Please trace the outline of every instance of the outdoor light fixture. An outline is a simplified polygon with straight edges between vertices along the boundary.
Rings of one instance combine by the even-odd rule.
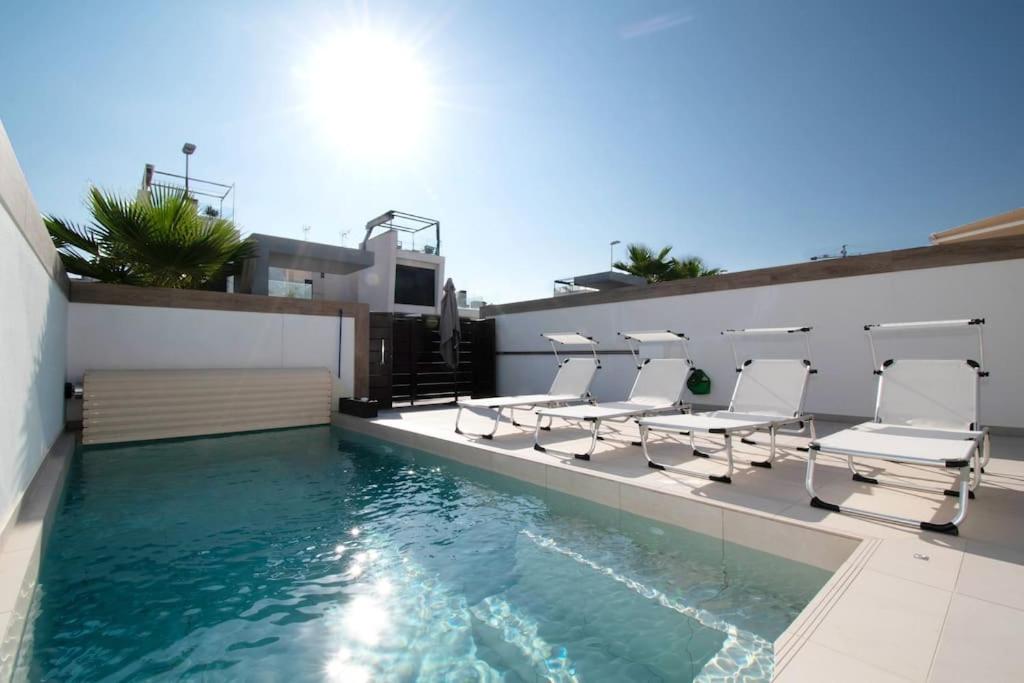
[[[614,246],[620,244],[620,240],[614,240],[610,242],[610,266],[609,271],[611,272],[614,268]]]
[[[186,157],[185,182],[185,190],[187,195],[189,188],[189,157],[196,151],[196,144],[185,142],[182,148],[182,152]]]

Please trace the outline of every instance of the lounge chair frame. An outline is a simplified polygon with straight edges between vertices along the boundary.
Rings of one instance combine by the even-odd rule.
[[[751,466],[771,468],[777,456],[777,436],[780,431],[801,434],[809,430],[811,439],[815,438],[814,416],[804,413],[804,405],[809,377],[818,371],[812,367],[810,359],[810,326],[800,327],[732,329],[721,332],[729,338],[738,375],[728,409],[724,411],[714,411],[663,420],[652,418],[638,420],[641,438],[639,443],[650,468],[704,478],[720,483],[731,483],[735,468],[733,439],[740,436],[742,443],[765,445],[748,437],[757,432],[768,432],[768,459],[747,461]],[[769,363],[784,364],[804,369],[798,377],[801,382],[795,406],[790,404],[791,414],[760,413],[743,404],[741,392],[745,378],[744,373]],[[726,473],[720,475],[697,472],[689,468],[654,461],[649,452],[648,443],[652,433],[688,436],[692,456],[707,458],[724,450],[726,463]],[[749,359],[740,364],[736,338],[776,334],[802,334],[807,357],[803,359]],[[724,445],[718,449],[698,450],[694,438],[695,431],[722,436]],[[793,424],[795,428],[785,429]]]
[[[586,390],[577,397],[555,397],[554,388],[559,384],[559,374],[556,374],[548,394],[524,396],[522,402],[509,403],[518,397],[498,397],[494,399],[472,399],[459,402],[454,431],[458,434],[487,439],[493,439],[502,419],[503,413],[507,408],[509,418],[514,427],[522,427],[522,424],[516,421],[514,412],[516,408],[534,410],[538,408],[567,406],[580,402],[592,403],[593,399],[587,382]],[[593,356],[594,371],[601,368],[601,363],[596,350],[598,342],[589,336],[576,332],[574,333],[544,333],[540,335],[550,342],[559,373],[563,372],[570,361],[590,360],[567,357],[563,358],[559,355],[558,346],[588,346]],[[476,433],[467,431],[460,426],[463,410],[473,411],[473,409],[492,411],[494,415],[491,429],[487,432]],[[550,418],[547,426],[541,429],[550,429]],[[546,401],[543,396],[549,397]]]
[[[618,333],[624,339],[636,365],[637,373],[626,402],[606,404],[612,413],[606,416],[588,416],[583,414],[578,417],[565,414],[549,414],[544,410],[538,411],[534,435],[534,449],[540,452],[583,460],[590,460],[598,442],[608,438],[600,432],[605,422],[626,423],[639,417],[669,412],[686,412],[690,407],[682,402],[683,391],[695,364],[691,361],[687,343],[689,339],[685,334],[668,330],[664,331]],[[651,359],[640,359],[640,346],[646,343],[680,343],[683,350],[683,358],[661,360],[681,360],[686,366],[677,394],[671,403],[646,407],[631,401],[641,384],[641,380],[645,371],[651,371]],[[585,452],[577,453],[558,449],[540,444],[541,421],[546,416],[550,420],[556,417],[590,432],[590,445]],[[602,408],[600,403],[592,403],[596,409]],[[616,406],[622,406],[621,411],[616,411]]]
[[[971,442],[966,453],[959,457],[945,459],[910,453],[881,452],[867,448],[829,444],[829,437],[811,441],[804,484],[812,506],[829,511],[882,520],[935,532],[957,535],[967,513],[969,500],[974,498],[990,456],[990,439],[988,429],[980,426],[980,380],[990,374],[984,368],[983,318],[971,319],[864,325],[878,382],[874,420],[842,431],[838,435],[864,430],[893,431],[892,436],[919,438],[923,449],[931,442],[933,449],[944,441]],[[853,480],[862,483],[933,492],[934,488],[914,485],[904,481],[868,476],[857,469],[855,462],[857,458],[939,467],[958,470],[955,487],[943,490],[944,495],[958,498],[956,512],[950,521],[938,523],[827,502],[819,497],[814,487],[815,462],[818,454],[828,454],[845,458]],[[954,368],[961,363],[964,375],[973,374],[973,390],[970,396],[969,423],[964,425],[950,424],[948,417],[927,414],[923,409],[919,414],[920,424],[910,424],[905,419],[895,422],[887,421],[886,402],[887,375],[910,363],[932,363]],[[968,359],[960,361],[887,360],[879,365],[873,335],[875,331],[898,332],[908,330],[957,328],[969,325],[977,329],[979,361]]]

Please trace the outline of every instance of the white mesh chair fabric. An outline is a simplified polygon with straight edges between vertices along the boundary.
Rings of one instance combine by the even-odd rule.
[[[656,405],[629,401],[621,402],[607,402],[596,405],[582,405],[553,408],[546,408],[538,411],[538,415],[546,417],[556,417],[569,420],[591,421],[601,419],[625,418],[643,414],[652,410],[672,408],[673,403]]]
[[[581,400],[581,396],[577,394],[565,394],[561,395],[549,394],[534,394],[532,395],[519,395],[504,397],[498,397],[474,399],[463,399],[458,402],[459,407],[472,408],[480,408],[495,409],[499,408],[540,406]]]
[[[515,408],[527,409],[570,404],[588,399],[590,386],[597,370],[600,366],[597,358],[569,358],[562,360],[548,393],[477,399],[459,400],[454,430],[458,434],[468,434],[459,426],[463,410],[483,409],[495,411],[493,424],[490,431],[471,435],[492,438],[496,432],[504,410],[509,409],[513,424],[519,426],[514,417]]]
[[[679,401],[685,387],[685,383],[691,369],[687,359],[652,359],[645,362],[637,376],[636,380],[628,398],[627,402],[653,406],[669,406]]]
[[[774,422],[767,416],[736,413],[729,411],[715,411],[707,413],[671,415],[643,418],[640,424],[651,429],[662,431],[692,431],[724,433],[735,431],[745,432],[770,426]]]
[[[592,358],[568,358],[563,360],[553,381],[548,393],[554,395],[573,395],[581,397],[587,394],[599,365],[597,360]]]
[[[735,386],[729,410],[693,414],[647,417],[640,420],[641,446],[650,467],[704,477],[723,483],[730,483],[734,467],[732,448],[732,436],[745,437],[756,431],[769,431],[769,458],[762,461],[750,461],[752,465],[771,468],[776,455],[776,432],[781,427],[794,424],[809,424],[813,433],[813,418],[802,413],[808,380],[811,370],[809,362],[801,359],[753,359],[743,364]],[[683,467],[666,465],[652,459],[648,447],[648,436],[651,431],[688,434],[691,438],[690,447],[695,456],[708,457],[707,453],[697,450],[693,441],[693,432],[701,432],[719,435],[723,438],[728,471],[723,475],[711,475],[689,471]]]
[[[981,480],[983,457],[989,450],[988,433],[978,425],[978,400],[979,380],[983,373],[976,362],[965,360],[923,359],[889,360],[882,364],[877,395],[875,419],[811,442],[805,484],[813,507],[910,525],[926,530],[956,535],[966,515],[968,502]],[[931,465],[958,472],[957,486],[944,491],[945,495],[958,497],[957,511],[949,522],[937,523],[826,502],[819,498],[814,488],[814,472],[816,457],[819,453],[845,457],[854,482],[877,485],[880,481],[876,473],[864,474],[856,468],[855,461],[861,459]],[[929,489],[904,480],[898,485],[903,488],[925,490]]]
[[[754,359],[745,363],[739,376],[730,405],[730,410],[740,413],[794,417],[802,412],[810,368],[806,361],[797,359]]]
[[[875,423],[864,423],[820,439],[816,442],[821,451],[834,454],[859,456],[938,464],[953,461],[962,461],[970,458],[976,446],[974,439],[950,438],[950,432],[942,436],[929,430],[916,430]]]
[[[567,345],[584,345],[593,346],[598,342],[588,337],[578,333],[544,333],[541,335],[545,338],[555,342]]]
[[[978,421],[977,396],[978,370],[965,360],[902,359],[890,362],[883,369],[878,391],[878,399],[875,418],[881,423],[941,429],[974,430]]]
[[[541,452],[554,452],[589,461],[598,440],[602,420],[620,420],[678,409],[685,384],[691,370],[691,365],[687,359],[652,359],[643,362],[627,401],[543,409],[538,411],[538,420],[535,432],[534,448]],[[583,453],[570,453],[542,446],[539,441],[540,421],[543,417],[590,423],[590,447]]]
[[[630,332],[622,333],[622,337],[641,343],[673,343],[678,342],[682,339],[685,339],[685,335],[669,331],[639,331],[637,332]]]

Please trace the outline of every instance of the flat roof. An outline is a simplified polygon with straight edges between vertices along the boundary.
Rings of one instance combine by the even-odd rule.
[[[270,266],[305,271],[330,273],[343,275],[359,271],[374,265],[376,256],[370,251],[263,234],[253,233],[250,237],[257,245],[259,256],[265,256]]]
[[[602,290],[613,289],[624,287],[644,285],[646,282],[645,278],[625,273],[613,271],[606,271],[596,273],[581,275],[569,278],[563,281],[571,281],[574,285]]]

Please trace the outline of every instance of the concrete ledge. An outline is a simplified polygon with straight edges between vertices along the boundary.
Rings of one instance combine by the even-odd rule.
[[[28,613],[37,583],[40,563],[46,540],[56,514],[75,447],[75,435],[66,431],[58,437],[17,506],[10,520],[0,536],[0,681],[10,680],[27,621]]]

